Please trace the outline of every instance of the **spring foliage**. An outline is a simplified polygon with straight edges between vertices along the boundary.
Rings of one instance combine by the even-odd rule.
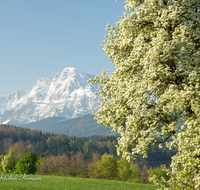
[[[22,157],[27,153],[29,149],[22,143],[24,142],[18,142],[14,144],[13,144],[11,148],[10,148],[8,152],[3,158],[1,162],[2,167],[4,172],[7,173],[13,172],[15,169],[15,167],[17,163],[20,159]]]
[[[165,143],[172,138],[172,141],[167,143],[168,148],[172,149],[174,147],[178,149],[178,153],[172,157],[170,180],[153,181],[159,185],[175,187],[182,189],[197,189],[200,185],[200,10],[200,4],[199,0],[126,0],[125,8],[130,13],[125,13],[116,24],[116,26],[107,25],[108,34],[102,44],[106,53],[117,70],[110,75],[105,71],[88,82],[99,84],[99,88],[98,93],[101,98],[101,106],[95,115],[99,123],[109,127],[121,134],[119,139],[118,154],[121,154],[128,159],[134,158],[139,154],[143,154],[146,158],[149,147],[153,145]]]
[[[90,176],[95,178],[104,179],[115,179],[117,177],[118,173],[117,166],[117,162],[113,155],[109,155],[105,154],[101,157],[101,159],[96,162],[92,164],[91,165],[89,171],[90,169]]]
[[[27,152],[19,161],[16,165],[16,172],[19,173],[34,174],[36,170],[36,164],[38,160],[38,159],[37,155],[32,152]]]

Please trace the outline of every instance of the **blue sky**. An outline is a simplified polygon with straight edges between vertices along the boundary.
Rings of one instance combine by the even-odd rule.
[[[0,96],[8,95],[18,90],[30,90],[40,77],[45,77],[52,76],[60,72],[66,67],[74,67],[80,69],[89,74],[99,75],[102,70],[109,69],[111,74],[115,69],[104,52],[100,43],[104,40],[107,33],[105,29],[108,23],[113,25],[120,20],[117,16],[123,16],[124,8],[124,0],[95,0],[20,0],[0,0],[0,63]]]

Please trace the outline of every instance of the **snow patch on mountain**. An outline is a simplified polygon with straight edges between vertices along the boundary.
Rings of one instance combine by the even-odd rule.
[[[39,79],[30,91],[18,91],[10,95],[0,97],[0,123],[4,123],[8,121],[10,124],[17,125],[23,125],[31,122],[35,122],[42,119],[55,116],[64,117],[67,119],[75,118],[90,114],[96,112],[100,105],[98,96],[93,92],[97,91],[97,85],[92,85],[86,81],[95,76],[89,75],[78,69],[71,67],[69,68],[65,68],[62,72],[52,76]]]

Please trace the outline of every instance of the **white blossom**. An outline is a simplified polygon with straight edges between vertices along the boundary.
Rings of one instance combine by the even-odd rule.
[[[126,0],[125,8],[130,11],[130,14],[125,13],[116,24],[116,26],[107,25],[108,34],[107,39],[102,42],[103,48],[117,70],[110,75],[107,75],[107,71],[103,71],[102,75],[97,76],[93,79],[90,79],[90,83],[99,83],[99,89],[98,93],[101,98],[101,107],[95,115],[99,123],[109,127],[121,134],[118,140],[119,144],[116,151],[128,159],[135,158],[138,154],[142,154],[147,158],[147,152],[150,146],[165,143],[169,138],[173,138],[171,142],[167,143],[168,148],[178,148],[178,153],[172,157],[171,171],[166,169],[171,177],[169,181],[161,180],[151,179],[154,183],[167,188],[192,189],[200,189],[200,10],[199,0]]]

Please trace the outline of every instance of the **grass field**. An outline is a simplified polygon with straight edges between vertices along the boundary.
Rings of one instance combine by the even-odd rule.
[[[65,177],[61,176],[54,176],[30,175],[26,175],[25,178],[41,178],[41,180],[34,181],[24,180],[19,180],[23,177],[18,175],[16,178],[18,180],[0,180],[0,189],[3,190],[134,190],[132,189],[139,190],[154,190],[159,188],[155,186],[136,183],[125,182],[108,180],[97,179],[85,178]],[[10,177],[14,179],[14,176]],[[5,176],[8,178],[8,175]]]

